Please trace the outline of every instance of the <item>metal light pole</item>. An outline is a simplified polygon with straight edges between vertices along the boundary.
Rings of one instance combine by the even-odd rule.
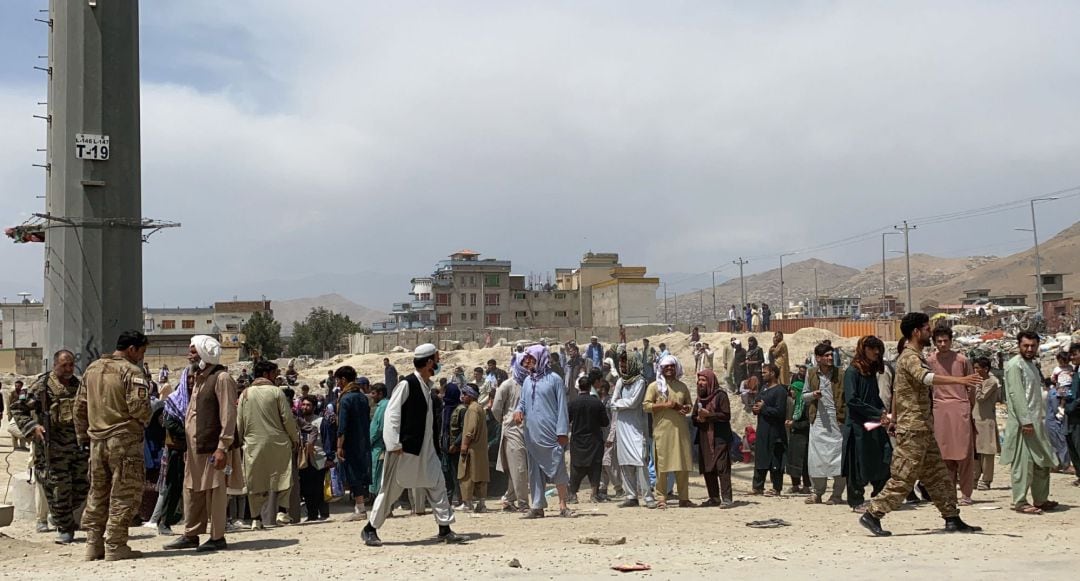
[[[886,307],[886,289],[887,285],[886,272],[886,256],[885,237],[888,235],[899,235],[899,232],[882,232],[882,294],[881,313],[881,317],[885,317]]]
[[[712,271],[712,299],[713,303],[712,307],[713,311],[713,316],[714,320],[718,320],[717,314],[716,295],[716,281],[715,277],[716,271]]]
[[[740,274],[741,302],[744,307],[747,302],[747,299],[745,285],[743,269],[744,265],[750,262],[740,257],[737,261],[731,261],[739,266]]]
[[[784,314],[786,313],[785,288],[785,283],[783,275],[783,259],[787,256],[792,256],[799,253],[788,253],[786,254],[781,254],[779,258],[780,272],[780,299],[781,297],[780,306],[780,318],[783,319],[785,318]]]
[[[1035,260],[1035,272],[1036,300],[1037,304],[1036,311],[1040,317],[1043,313],[1043,297],[1041,273],[1041,261],[1037,231],[1035,209],[1035,202],[1040,201],[1051,201],[1059,199],[1058,197],[1046,197],[1044,198],[1034,198],[1030,201],[1031,217],[1032,225],[1031,230],[1033,235]]]

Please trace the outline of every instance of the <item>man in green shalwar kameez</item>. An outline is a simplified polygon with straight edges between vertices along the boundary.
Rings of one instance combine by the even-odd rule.
[[[371,392],[372,400],[376,405],[370,427],[371,458],[372,476],[369,492],[374,496],[379,493],[385,452],[385,443],[382,437],[385,413],[388,403],[386,396],[388,388],[383,384],[375,384]]]
[[[1038,514],[1056,507],[1058,503],[1049,500],[1050,469],[1056,465],[1056,459],[1046,431],[1042,378],[1037,362],[1040,338],[1031,331],[1022,331],[1017,337],[1019,344],[1019,354],[1010,359],[1005,368],[1005,383],[1007,414],[1004,443],[1001,454],[1001,463],[1011,465],[1011,479],[1014,510],[1024,514]],[[1027,502],[1028,490],[1031,491],[1032,503]]]

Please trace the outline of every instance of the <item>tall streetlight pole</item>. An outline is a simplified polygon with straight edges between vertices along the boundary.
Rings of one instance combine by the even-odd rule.
[[[885,237],[888,235],[899,235],[899,232],[882,232],[882,292],[881,317],[885,317],[886,307],[886,294],[887,290],[886,269],[886,256]]]
[[[1041,260],[1037,232],[1035,209],[1035,203],[1038,201],[1051,201],[1059,199],[1058,197],[1045,197],[1043,198],[1034,198],[1030,201],[1031,217],[1032,225],[1031,229],[1034,241],[1035,267],[1036,302],[1037,302],[1036,313],[1041,316],[1043,313],[1043,297],[1041,273]]]
[[[670,324],[670,320],[668,310],[668,295],[667,286],[666,282],[663,283],[664,295],[664,312],[665,324]]]
[[[731,261],[739,266],[740,273],[740,277],[741,299],[743,305],[745,305],[747,301],[743,269],[744,265],[750,262],[740,257],[737,261]]]
[[[894,229],[903,231],[905,246],[906,277],[907,291],[907,299],[906,312],[913,312],[912,297],[912,287],[910,263],[909,231],[918,228],[910,224],[905,220],[902,226],[894,226]]]
[[[713,319],[718,320],[717,314],[716,293],[716,279],[715,277],[716,271],[712,271],[712,299]]]
[[[784,314],[786,313],[785,288],[785,283],[783,275],[783,259],[788,256],[793,256],[799,253],[788,253],[786,254],[781,254],[779,258],[780,272],[780,294],[781,298],[780,305],[780,318],[783,319],[785,318]]]

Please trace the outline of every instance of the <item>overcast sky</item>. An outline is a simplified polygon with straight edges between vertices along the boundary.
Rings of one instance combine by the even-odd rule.
[[[536,2],[396,2],[193,1],[141,3],[143,208],[147,217],[180,221],[184,228],[158,233],[145,248],[146,303],[201,304],[233,296],[287,298],[252,281],[310,280],[284,294],[341,292],[384,311],[386,290],[336,289],[333,275],[372,272],[402,275],[400,291],[452,251],[465,247],[512,262],[521,273],[574,265],[584,251],[618,251],[626,264],[645,264],[655,273],[702,273],[740,256],[762,256],[805,248],[913,218],[1028,197],[1080,184],[1080,43],[1078,2]],[[44,173],[39,167],[46,126],[33,117],[46,93],[46,76],[32,68],[47,48],[47,27],[31,22],[46,0],[22,0],[6,5],[0,27],[0,216],[8,227],[43,209]],[[1031,223],[1026,207],[975,219],[925,226],[912,235],[912,250],[942,255],[1007,254],[1029,246],[1030,235],[1012,230]],[[16,245],[0,242],[0,294],[41,293],[41,245]],[[1048,237],[1080,217],[1080,196],[1040,206],[1039,229]],[[880,240],[814,253],[820,259],[861,267],[880,257]],[[211,282],[185,281],[181,266],[194,256],[216,265]],[[676,277],[682,289],[707,285],[708,273],[696,279]],[[775,257],[752,261],[747,272],[775,267]]]

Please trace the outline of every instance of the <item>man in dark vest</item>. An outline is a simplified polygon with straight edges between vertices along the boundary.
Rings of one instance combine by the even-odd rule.
[[[425,494],[428,502],[432,507],[439,529],[438,540],[448,543],[460,543],[467,539],[453,532],[450,527],[455,519],[447,495],[445,482],[436,450],[436,434],[432,404],[433,378],[439,368],[439,352],[433,344],[422,344],[414,350],[415,372],[402,378],[393,390],[385,411],[383,432],[386,454],[379,494],[374,502],[368,523],[362,531],[362,538],[367,546],[382,546],[377,531],[391,512],[392,506],[405,489],[417,489],[418,493]]]
[[[223,550],[227,548],[225,537],[227,506],[227,484],[233,472],[243,470],[232,451],[235,443],[237,408],[237,385],[226,368],[220,364],[221,347],[218,341],[209,336],[199,335],[191,339],[188,359],[196,376],[185,419],[186,446],[184,484],[184,506],[185,534],[163,548],[170,550],[194,548],[200,552]],[[199,545],[199,535],[206,532],[208,521],[210,526],[210,539]]]

